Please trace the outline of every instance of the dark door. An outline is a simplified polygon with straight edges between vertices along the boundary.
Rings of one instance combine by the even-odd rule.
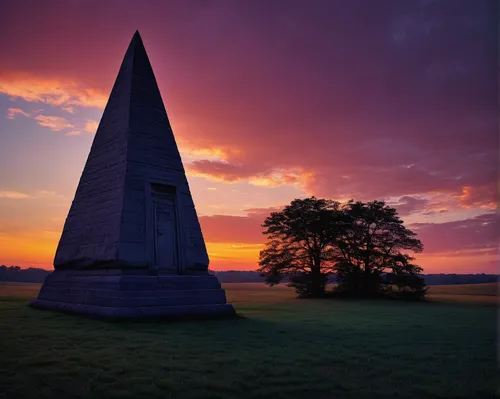
[[[178,273],[178,253],[177,230],[175,207],[175,203],[173,198],[164,198],[160,199],[156,198],[154,202],[155,254],[155,261],[156,267],[160,270],[174,273]]]

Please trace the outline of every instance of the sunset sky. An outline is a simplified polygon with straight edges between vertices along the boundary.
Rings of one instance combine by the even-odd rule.
[[[498,190],[498,12],[495,0],[320,1],[240,0],[235,1],[11,0],[0,5],[0,36],[3,40],[0,61],[0,264],[52,268],[54,253],[98,124],[126,48],[135,30],[139,29],[150,58],[181,153],[211,259],[210,269],[255,269],[264,241],[260,225],[266,215],[295,199],[313,195],[335,199],[384,200],[397,207],[404,222],[418,233],[426,249],[417,258],[425,273],[497,273],[497,202]]]

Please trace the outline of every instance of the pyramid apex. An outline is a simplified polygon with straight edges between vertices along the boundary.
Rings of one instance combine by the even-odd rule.
[[[137,41],[142,41],[141,35],[140,34],[138,30],[136,30],[132,38],[132,42]]]

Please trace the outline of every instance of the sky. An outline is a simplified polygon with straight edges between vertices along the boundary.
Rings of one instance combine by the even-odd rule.
[[[101,115],[128,44],[137,28],[141,33],[179,146],[211,261],[210,269],[254,270],[265,241],[261,226],[266,215],[296,199],[313,195],[336,200],[383,200],[397,208],[406,225],[417,233],[425,249],[416,259],[426,273],[498,273],[498,225],[497,206],[499,190],[498,84],[498,8],[495,0],[380,0],[224,1],[36,0],[5,0],[0,4],[0,36],[3,40],[0,61],[0,264],[52,268],[54,253]]]

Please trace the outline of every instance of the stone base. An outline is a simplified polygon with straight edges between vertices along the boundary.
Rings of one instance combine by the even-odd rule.
[[[226,304],[226,296],[216,276],[204,275],[161,275],[155,276],[124,273],[82,270],[83,271],[55,271],[46,278],[37,299],[31,302],[31,306],[40,309],[47,309],[81,314],[89,316],[116,319],[141,318],[176,318],[188,316],[203,316],[207,317],[236,315],[232,304]]]

